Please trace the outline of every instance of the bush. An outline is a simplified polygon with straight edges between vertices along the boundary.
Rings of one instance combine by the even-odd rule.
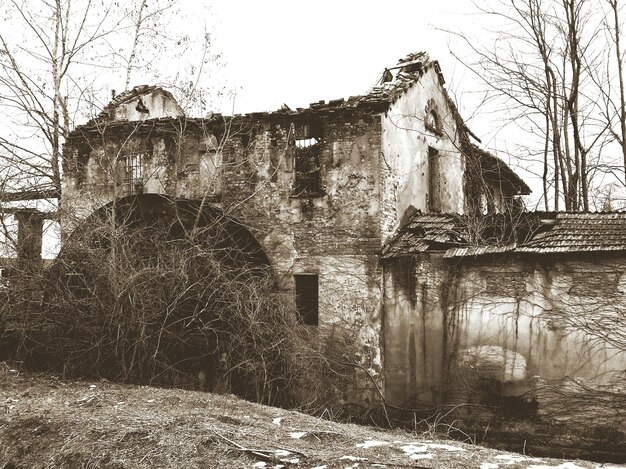
[[[354,378],[354,369],[348,365],[352,346],[341,333],[325,334],[297,323],[292,299],[281,292],[258,246],[236,229],[228,219],[211,216],[198,223],[198,217],[137,215],[127,208],[118,207],[118,213],[91,218],[65,242],[61,254],[49,270],[37,269],[32,265],[15,271],[6,301],[0,305],[0,316],[19,337],[18,359],[33,367],[61,372],[66,376],[102,377],[123,382],[169,385],[233,393],[257,402],[292,406],[317,411],[341,405],[343,394]]]

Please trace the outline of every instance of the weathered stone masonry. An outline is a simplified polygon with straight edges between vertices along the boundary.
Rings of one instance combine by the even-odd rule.
[[[409,208],[438,212],[462,212],[468,207],[478,207],[482,199],[492,197],[493,207],[506,207],[509,199],[529,189],[502,161],[485,152],[476,152],[469,144],[469,133],[447,93],[438,64],[422,53],[408,55],[384,74],[379,84],[365,95],[327,102],[313,103],[309,108],[227,117],[212,115],[205,118],[187,118],[170,93],[157,87],[143,86],[117,96],[96,118],[72,132],[65,145],[62,208],[62,228],[66,236],[86,217],[115,200],[157,194],[173,199],[195,200],[215,208],[245,226],[263,248],[283,289],[293,291],[298,288],[298,275],[308,286],[317,284],[319,329],[341,328],[353,331],[359,345],[361,362],[380,389],[384,389],[383,336],[383,312],[381,251]],[[486,169],[498,167],[489,183],[498,190],[488,191],[481,185],[466,193],[468,174],[481,178]]]
[[[376,258],[382,243],[379,218],[380,150],[380,114],[371,110],[348,110],[338,112],[316,111],[305,113],[252,116],[228,119],[217,116],[212,119],[187,119],[182,116],[137,122],[107,120],[102,123],[94,122],[78,129],[67,142],[63,204],[66,214],[64,229],[69,232],[80,219],[112,201],[115,196],[159,194],[177,198],[200,200],[217,207],[246,226],[263,247],[283,288],[294,289],[294,274],[316,274],[319,279],[319,324],[327,326],[357,327],[364,357],[374,376],[381,376],[381,362],[379,340],[379,270]],[[303,197],[294,193],[294,169],[297,152],[295,135],[296,129],[315,124],[318,134],[318,155],[321,192]],[[141,154],[141,181],[134,187],[125,182],[127,174],[124,157]],[[152,94],[163,94],[162,90],[150,90]]]

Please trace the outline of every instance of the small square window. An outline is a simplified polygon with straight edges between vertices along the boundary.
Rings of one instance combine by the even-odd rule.
[[[318,288],[318,275],[310,274],[303,275],[295,275],[296,301],[296,307],[299,317],[305,325],[318,325],[318,317],[319,313],[318,304],[319,293]]]

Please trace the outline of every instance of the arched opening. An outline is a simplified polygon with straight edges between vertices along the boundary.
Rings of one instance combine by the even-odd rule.
[[[217,208],[197,200],[178,200],[153,194],[146,194],[119,199],[94,212],[68,238],[50,273],[43,301],[47,306],[48,339],[38,355],[52,352],[69,374],[102,376],[128,382],[176,385],[183,387],[234,393],[257,401],[269,401],[283,376],[278,356],[281,327],[293,320],[293,315],[277,290],[268,259],[260,245],[246,227]],[[256,359],[266,364],[265,369],[257,369]]]
[[[231,261],[239,265],[258,266],[269,266],[269,261],[261,246],[243,223],[227,215],[219,208],[195,199],[177,199],[157,194],[142,194],[120,198],[107,204],[94,212],[76,228],[69,238],[65,246],[73,246],[78,239],[104,246],[111,242],[116,230],[131,230],[144,230],[158,233],[170,240],[192,240],[202,246],[221,251],[223,255],[231,255]],[[63,248],[59,257],[66,255],[67,248]]]

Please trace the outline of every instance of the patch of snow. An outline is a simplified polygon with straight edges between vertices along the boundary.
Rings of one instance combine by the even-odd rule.
[[[416,453],[423,453],[427,451],[428,450],[428,446],[427,445],[423,445],[417,446],[412,444],[410,445],[403,446],[399,449],[402,449],[408,457]]]
[[[284,465],[280,464],[273,466],[273,469],[281,469],[285,467]]]
[[[283,418],[284,417],[276,417],[278,418],[274,418],[272,421],[273,424],[279,426],[279,427],[281,426],[281,422]]]
[[[356,457],[354,456],[346,455],[339,458],[340,460],[359,461],[365,461],[368,459],[366,458]]]
[[[585,469],[585,468],[577,465],[572,462],[566,462],[557,466],[539,465],[532,465],[528,466],[528,469]]]
[[[510,465],[523,462],[540,462],[543,460],[540,458],[530,458],[520,455],[503,455],[497,455],[493,459],[504,460],[506,465]]]
[[[286,462],[292,464],[299,464],[300,460],[299,458],[293,458],[291,459],[286,460],[282,460],[280,461]]]
[[[481,463],[480,468],[481,469],[497,469],[499,466],[497,464],[491,463]]]
[[[368,440],[363,443],[356,444],[356,447],[361,448],[367,449],[368,448],[387,445],[389,443],[388,442],[376,440]]]
[[[150,399],[145,402],[149,403],[154,403],[154,399]]]
[[[323,465],[321,466],[317,466],[310,468],[313,469],[327,469],[327,465]]]
[[[260,461],[252,465],[252,467],[261,468],[266,467],[267,463],[262,461]]]
[[[429,453],[423,454],[425,453],[420,453],[422,454],[412,454],[408,457],[413,460],[430,459],[434,458],[433,457],[433,455]]]
[[[290,435],[291,438],[295,439],[299,439],[303,437],[308,433],[306,432],[291,432]]]
[[[426,445],[429,447],[427,448],[443,449],[449,451],[465,451],[465,449],[460,447],[444,444],[430,443]]]
[[[290,455],[292,453],[289,451],[280,449],[274,451],[275,455],[279,457],[285,457]]]

